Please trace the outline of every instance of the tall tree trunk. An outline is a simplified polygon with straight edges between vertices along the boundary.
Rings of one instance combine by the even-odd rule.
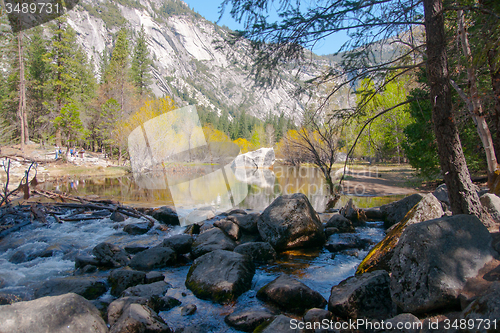
[[[23,37],[23,33],[21,30],[18,35],[18,45],[19,67],[19,99],[18,116],[20,121],[20,125],[21,135],[20,134],[21,151],[24,152],[25,148],[26,139],[27,133],[25,132],[27,128],[26,119],[26,100],[25,89],[26,91],[25,82],[24,64],[23,49],[23,43],[22,39]]]
[[[493,119],[496,129],[495,147],[497,153],[500,153],[500,66],[496,64],[495,60],[497,56],[498,50],[492,49],[488,51],[488,61],[490,69],[490,73],[492,85],[493,95],[495,101],[494,104],[494,112]]]
[[[452,109],[446,47],[446,41],[442,0],[424,0],[425,23],[427,50],[427,71],[430,88],[430,94],[432,106],[432,116],[438,148],[441,169],[448,189],[451,208],[453,214],[472,214],[477,216],[484,222],[489,221],[489,216],[484,210],[474,189],[466,163]]]
[[[466,29],[465,24],[464,14],[463,10],[458,10],[458,19],[459,31],[463,52],[467,62],[467,70],[469,93],[469,101],[468,105],[472,116],[476,125],[479,136],[486,154],[488,171],[488,184],[490,189],[492,189],[498,175],[496,172],[498,168],[498,165],[492,138],[482,107],[477,88],[477,80],[475,66],[474,66]]]

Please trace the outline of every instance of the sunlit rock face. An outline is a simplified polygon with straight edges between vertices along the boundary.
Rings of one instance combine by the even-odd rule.
[[[272,167],[275,161],[275,154],[273,148],[263,148],[243,154],[237,156],[231,165],[234,168],[247,168],[264,169],[268,169]]]
[[[298,84],[294,79],[297,70],[285,69],[280,73],[283,81],[274,88],[264,89],[257,88],[249,78],[249,70],[244,66],[250,59],[247,51],[241,44],[231,47],[225,44],[220,49],[221,41],[228,35],[228,30],[206,20],[200,15],[194,12],[182,1],[162,0],[141,0],[123,5],[117,1],[83,0],[68,14],[68,23],[77,31],[77,41],[97,67],[103,51],[109,52],[113,46],[113,36],[122,26],[131,31],[129,44],[133,45],[135,37],[143,25],[148,39],[148,47],[154,63],[153,70],[154,82],[151,87],[156,96],[176,96],[176,103],[184,104],[181,94],[187,94],[201,105],[216,111],[220,114],[224,110],[235,108],[241,109],[243,104],[247,114],[263,119],[270,114],[278,115],[282,114],[297,121],[309,96],[295,99],[291,94]],[[300,68],[300,80],[308,80],[319,74],[319,69],[331,64],[331,59],[317,56],[312,66]],[[348,93],[335,96],[331,102],[343,109],[349,105]],[[178,7],[175,12],[164,9],[170,6]]]

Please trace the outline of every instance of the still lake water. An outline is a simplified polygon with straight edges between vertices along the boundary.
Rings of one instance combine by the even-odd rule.
[[[233,172],[226,170],[224,176],[216,166],[199,166],[176,171],[169,175],[159,174],[140,175],[134,174],[112,178],[76,177],[55,181],[47,182],[42,185],[45,190],[56,190],[77,196],[96,195],[103,198],[116,200],[126,205],[154,207],[166,205],[175,205],[179,210],[195,207],[213,206],[218,211],[223,211],[227,208],[236,207],[261,211],[271,204],[277,197],[284,194],[301,193],[306,195],[316,211],[323,212],[329,197],[327,192],[322,174],[318,169],[310,167],[296,167],[276,165],[273,170],[262,170],[240,169]],[[398,195],[378,197],[348,194],[342,195],[334,208],[342,208],[351,197],[357,207],[364,208],[379,206],[405,197],[407,195]],[[232,199],[227,195],[228,191],[232,194]]]

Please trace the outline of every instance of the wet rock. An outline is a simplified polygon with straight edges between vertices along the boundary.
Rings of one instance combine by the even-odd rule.
[[[115,324],[110,328],[109,333],[140,333],[144,332],[153,333],[170,333],[172,332],[168,325],[164,322],[162,318],[150,308],[145,305],[137,304],[130,304]]]
[[[365,225],[365,220],[366,222],[367,218],[363,210],[361,209],[356,208],[354,204],[352,199],[350,199],[346,205],[342,208],[340,209],[339,214],[349,220],[356,226],[361,226]]]
[[[422,194],[417,193],[397,201],[380,207],[380,211],[382,212],[385,217],[384,220],[384,225],[386,229],[397,223],[401,221],[412,208],[423,198]]]
[[[298,321],[286,316],[282,315],[278,315],[270,324],[264,323],[259,325],[255,331],[263,333],[297,333],[302,332],[292,324],[294,323],[298,323]]]
[[[313,323],[316,322],[320,323],[325,319],[329,321],[333,319],[333,315],[330,311],[323,309],[317,308],[313,308],[309,310],[308,310],[303,317],[303,321],[305,322],[309,322]]]
[[[200,231],[199,234],[202,234],[212,229],[217,228],[211,223],[205,223],[200,227]]]
[[[149,306],[157,312],[162,311],[168,311],[173,308],[182,304],[182,302],[175,298],[170,296],[166,296],[160,297],[156,296],[152,296],[149,303]]]
[[[22,263],[26,261],[27,261],[27,254],[22,250],[18,250],[9,258],[9,262],[16,264]]]
[[[238,245],[234,250],[234,252],[249,256],[254,262],[261,262],[266,263],[275,261],[277,256],[276,252],[272,246],[267,242],[250,242],[244,244]]]
[[[128,254],[124,250],[113,244],[107,243],[101,243],[93,248],[92,252],[96,258],[99,262],[99,266],[113,267],[118,268],[116,267],[126,266],[130,260]]]
[[[187,316],[192,315],[196,312],[197,308],[195,304],[190,304],[181,308],[181,315],[183,316]]]
[[[227,250],[232,251],[236,247],[236,243],[226,235],[223,231],[218,228],[213,228],[199,235],[194,242],[192,246],[191,253],[195,259],[196,258],[215,250]]]
[[[145,284],[146,273],[139,271],[132,270],[128,269],[120,269],[112,271],[108,278],[111,286],[111,295],[117,297],[123,293],[127,288],[135,286],[139,284]]]
[[[353,234],[335,234],[330,237],[328,242],[324,247],[331,252],[338,252],[350,249],[366,249],[374,243],[368,239],[360,239],[357,235]]]
[[[188,226],[184,232],[186,234],[191,235],[200,234],[201,225],[196,223]]]
[[[279,197],[270,204],[259,217],[258,222],[258,230],[263,240],[269,242],[276,251],[283,251],[289,249],[307,247],[318,247],[323,245],[325,241],[325,236],[322,223],[320,222],[317,214],[312,207],[307,198],[304,194],[298,193],[297,194],[285,195]]]
[[[148,284],[156,282],[163,281],[165,278],[165,276],[160,272],[157,271],[147,272],[145,279],[144,284]]]
[[[92,300],[97,298],[106,292],[107,288],[105,283],[102,279],[94,277],[68,277],[64,278],[55,278],[44,282],[35,290],[34,294],[35,298],[38,298],[46,296],[56,296],[68,293],[74,293],[84,297],[87,299]]]
[[[126,220],[127,218],[126,216],[121,213],[117,211],[116,211],[111,214],[110,219],[115,222],[122,222]]]
[[[135,296],[140,297],[149,298],[153,296],[160,296],[158,297],[164,296],[170,286],[171,285],[164,281],[154,282],[154,283],[138,285],[128,288],[122,293],[122,297]]]
[[[153,210],[150,215],[161,223],[169,225],[178,225],[180,224],[178,216],[174,208],[167,206],[163,206]]]
[[[406,215],[403,220],[392,227],[382,241],[377,244],[367,255],[357,269],[356,274],[360,274],[376,270],[383,269],[387,271],[390,271],[389,263],[393,255],[395,247],[396,247],[404,230],[410,225],[437,218],[441,217],[444,213],[441,205],[434,195],[430,194],[424,194],[421,199]]]
[[[500,224],[500,197],[494,194],[488,193],[486,193],[480,197],[480,201],[482,205],[483,205],[491,216],[494,222],[498,224],[499,222]],[[491,224],[486,227],[490,227],[493,225]]]
[[[217,227],[223,231],[234,241],[238,240],[240,238],[241,234],[240,228],[239,228],[238,224],[235,223],[229,220],[222,220],[214,222],[214,226]]]
[[[327,239],[332,235],[340,232],[339,231],[337,228],[328,227],[324,229],[325,235]]]
[[[481,268],[492,259],[491,237],[487,229],[476,216],[469,215],[456,215],[449,217],[444,217],[411,225],[405,229],[394,251],[390,264],[392,274],[391,279],[391,291],[394,302],[404,311],[416,314],[449,307],[459,306],[458,295],[468,279],[476,276]]]
[[[47,332],[70,333],[107,333],[108,329],[99,312],[91,303],[82,297],[73,293],[58,296],[41,298],[31,301],[17,303],[0,307],[0,320],[2,332],[16,333],[17,332],[38,332],[42,331]]]
[[[167,247],[154,247],[136,254],[132,259],[128,265],[134,269],[148,271],[157,268],[161,268],[173,265],[176,263],[177,257],[175,251]]]
[[[247,212],[243,209],[241,209],[237,208],[232,210],[227,213],[228,216],[233,215],[238,215],[236,214],[243,215],[247,215]]]
[[[84,255],[80,255],[82,256],[76,256],[75,259],[75,267],[76,269],[85,267],[85,266],[89,265],[98,266],[99,264],[99,260],[96,258],[92,256]]]
[[[253,234],[257,234],[258,232],[257,222],[260,214],[256,213],[250,213],[252,214],[240,215],[231,215],[226,219],[230,220],[235,223],[239,226],[243,233]]]
[[[379,333],[419,333],[423,326],[419,318],[410,313],[403,313],[385,321],[387,328],[389,324],[392,329],[383,330]],[[398,325],[402,325],[399,330]]]
[[[23,301],[23,300],[21,297],[17,295],[0,292],[0,305],[6,305],[15,303]]]
[[[226,316],[224,320],[226,324],[240,331],[249,332],[253,332],[257,327],[263,323],[272,321],[275,317],[275,315],[269,311],[265,309],[255,308],[251,308],[238,311],[234,312],[230,315]]]
[[[221,250],[217,250],[206,254],[196,259],[190,268],[185,283],[186,287],[192,291],[198,298],[211,300],[220,303],[234,300],[243,293],[250,289],[253,276],[255,272],[254,265],[248,257],[237,253]]]
[[[474,329],[469,331],[484,333],[491,332],[498,332],[498,320],[500,317],[500,283],[494,283],[487,291],[485,295],[481,296],[471,303],[461,314],[461,319],[470,320],[475,322]],[[490,323],[489,327],[483,322],[482,326],[477,325],[479,319],[489,319]]]
[[[180,235],[175,235],[168,238],[164,239],[161,245],[161,246],[166,247],[168,247],[174,250],[178,255],[181,254],[186,254],[190,252],[193,243],[193,239],[190,235],[184,234],[178,234]]]
[[[149,305],[150,302],[148,298],[142,297],[132,296],[130,297],[123,297],[115,300],[108,306],[107,313],[107,319],[110,326],[112,326],[122,315],[124,310],[128,308],[128,306],[132,304]]]
[[[273,303],[289,311],[296,313],[302,313],[306,310],[313,308],[322,308],[328,303],[321,295],[304,284],[286,275],[281,275],[281,276],[261,288],[257,293],[257,298],[264,301]]]
[[[124,248],[127,253],[130,254],[136,254],[143,251],[147,250],[150,247],[139,245],[129,245],[131,246],[127,246]]]
[[[128,224],[123,228],[123,231],[126,232],[131,235],[141,235],[146,233],[153,227],[154,223],[150,221],[148,222],[140,222]]]
[[[360,318],[377,319],[383,319],[390,318],[394,313],[394,306],[391,299],[389,274],[385,271],[380,270],[356,276],[350,277],[332,288],[328,304],[328,309],[336,316],[346,319],[356,319]]]
[[[328,221],[326,224],[326,228],[336,228],[338,233],[354,233],[355,229],[353,224],[350,220],[339,214],[334,214]]]

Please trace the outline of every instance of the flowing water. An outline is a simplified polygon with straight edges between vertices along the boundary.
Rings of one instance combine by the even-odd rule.
[[[139,219],[129,218],[121,225],[106,219],[75,222],[56,223],[50,216],[48,225],[34,223],[0,240],[0,292],[11,293],[23,296],[28,300],[32,297],[34,288],[47,279],[74,275],[74,260],[77,255],[90,254],[94,246],[102,242],[109,242],[122,247],[133,245],[155,246],[171,235],[184,232],[184,227],[178,227],[165,231],[156,225],[145,235],[129,235],[122,230],[123,224],[134,223]],[[192,316],[181,316],[179,307],[160,314],[173,329],[195,325],[202,325],[214,332],[236,332],[227,326],[223,320],[226,315],[240,308],[261,307],[266,305],[255,297],[260,288],[283,273],[291,275],[320,293],[328,300],[331,287],[353,274],[368,251],[339,253],[335,255],[324,249],[312,251],[291,251],[280,254],[278,260],[271,264],[258,266],[252,282],[252,288],[231,304],[221,305],[198,299],[184,286],[189,264],[161,269],[171,287],[166,294],[180,300],[184,305],[195,304],[198,311]],[[99,179],[88,178],[70,179],[44,184],[46,189],[62,191],[77,195],[96,195],[139,206],[160,206],[173,203],[170,191],[163,189],[144,189],[131,177]],[[292,169],[285,169],[282,174],[274,173],[274,178],[265,175],[246,183],[247,196],[237,206],[245,209],[262,210],[281,194],[299,192],[305,192],[316,210],[321,210],[325,206],[327,196],[314,188],[322,187],[322,178],[315,172],[304,178]],[[367,226],[356,228],[356,236],[378,242],[386,235],[381,222],[369,222]],[[374,207],[403,197],[357,197],[343,196],[336,206],[341,207],[350,198],[354,198],[357,207]],[[207,184],[204,195],[209,198],[217,197],[216,185]],[[53,249],[53,256],[40,257],[40,253]],[[100,271],[94,274],[105,278],[110,271]],[[108,301],[112,298],[108,293],[100,298]],[[183,202],[176,206],[183,207]],[[68,215],[75,213],[69,210]]]

